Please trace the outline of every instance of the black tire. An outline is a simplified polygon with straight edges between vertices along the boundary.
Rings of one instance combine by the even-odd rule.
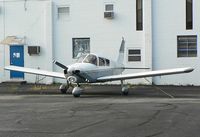
[[[66,94],[67,90],[65,89],[61,89],[60,92],[61,90],[61,94]]]
[[[128,96],[129,92],[127,90],[126,92],[122,92],[122,95],[127,96]]]
[[[72,95],[76,98],[80,97],[80,94]]]

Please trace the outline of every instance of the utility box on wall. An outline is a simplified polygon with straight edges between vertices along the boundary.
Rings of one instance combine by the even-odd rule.
[[[40,51],[40,46],[28,46],[28,53],[30,56],[33,55],[39,55]]]

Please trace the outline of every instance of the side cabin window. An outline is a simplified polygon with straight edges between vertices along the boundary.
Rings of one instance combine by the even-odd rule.
[[[110,66],[110,60],[106,59],[106,66]]]
[[[94,55],[89,54],[84,60],[83,62],[86,63],[90,63],[96,65],[97,65],[97,57]]]
[[[105,62],[104,58],[99,57],[99,66],[105,66],[106,63]]]
[[[105,58],[100,57],[98,58],[99,60],[99,66],[110,66],[110,60]]]

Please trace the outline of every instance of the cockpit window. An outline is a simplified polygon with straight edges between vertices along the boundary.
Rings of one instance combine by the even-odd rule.
[[[94,55],[89,54],[83,61],[85,63],[90,63],[96,65],[97,65],[97,57]]]
[[[110,66],[110,60],[106,59],[106,66]]]
[[[99,57],[99,66],[105,66],[105,62],[104,58]]]

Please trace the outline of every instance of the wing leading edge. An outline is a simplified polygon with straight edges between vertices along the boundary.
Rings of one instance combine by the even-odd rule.
[[[195,69],[191,68],[175,68],[177,69],[172,69],[160,70],[154,71],[144,72],[129,74],[120,75],[116,75],[101,77],[96,80],[99,82],[114,81],[118,80],[133,79],[147,77],[159,76],[166,75],[178,74],[183,73],[188,73],[193,71]]]
[[[55,72],[48,71],[36,69],[28,68],[21,67],[15,66],[7,66],[3,69],[8,70],[9,70],[21,72],[32,74],[40,75],[52,77],[58,78],[65,79],[65,77],[63,73]]]
[[[195,69],[191,68],[179,68],[175,69],[170,69],[154,71],[144,72],[130,74],[118,75],[107,76],[98,78],[97,81],[98,82],[114,81],[118,80],[133,79],[147,77],[160,76],[164,75],[168,75],[184,73],[188,73],[193,71]],[[47,76],[52,77],[58,78],[65,79],[65,77],[63,73],[47,71],[45,70],[41,70],[29,68],[20,67],[16,66],[7,66],[3,69],[8,70],[9,70],[21,72],[32,74]]]

